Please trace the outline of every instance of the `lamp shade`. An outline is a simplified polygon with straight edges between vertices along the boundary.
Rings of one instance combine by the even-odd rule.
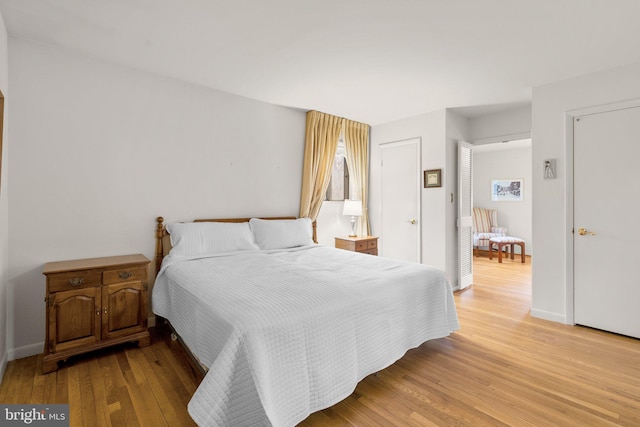
[[[359,200],[344,200],[344,206],[343,215],[348,216],[362,216],[362,202]]]

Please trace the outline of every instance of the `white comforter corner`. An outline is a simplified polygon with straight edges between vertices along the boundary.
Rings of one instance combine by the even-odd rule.
[[[444,337],[459,328],[452,292],[443,271],[423,265],[404,262],[321,246],[310,246],[294,250],[238,252],[204,259],[178,260],[167,257],[155,283],[152,299],[154,313],[168,319],[192,351],[209,370],[190,402],[188,409],[194,420],[201,426],[292,426],[306,418],[310,413],[331,406],[349,395],[362,378],[388,366],[403,356],[406,351],[430,339]]]

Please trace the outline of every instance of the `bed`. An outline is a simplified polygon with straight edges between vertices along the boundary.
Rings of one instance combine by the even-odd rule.
[[[155,314],[167,319],[190,351],[207,372],[188,405],[188,410],[195,422],[202,426],[294,426],[313,412],[329,407],[350,395],[361,379],[390,365],[403,356],[407,350],[418,346],[427,340],[445,337],[459,328],[452,292],[444,272],[428,266],[383,258],[315,244],[315,229],[310,220],[293,218],[204,220],[198,222],[165,224],[157,218],[157,261],[159,268],[152,294],[152,307]]]

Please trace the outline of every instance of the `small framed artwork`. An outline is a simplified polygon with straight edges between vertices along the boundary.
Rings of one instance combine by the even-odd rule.
[[[492,180],[491,187],[491,201],[523,201],[523,179],[507,179],[505,180]]]
[[[424,170],[424,188],[440,187],[442,186],[441,177],[441,169],[436,169],[432,170]]]

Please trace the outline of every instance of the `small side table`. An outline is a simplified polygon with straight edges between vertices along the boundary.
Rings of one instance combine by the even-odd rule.
[[[520,246],[521,256],[521,262],[525,264],[525,243],[523,239],[507,236],[503,237],[496,237],[490,238],[489,243],[489,259],[492,260],[492,253],[494,245],[498,246],[497,247],[498,255],[498,262],[502,264],[502,254],[504,246],[510,247],[510,259],[513,260],[514,258],[514,245]]]
[[[341,249],[347,250],[374,255],[378,255],[378,237],[372,236],[360,236],[356,237],[335,237],[335,247]]]

